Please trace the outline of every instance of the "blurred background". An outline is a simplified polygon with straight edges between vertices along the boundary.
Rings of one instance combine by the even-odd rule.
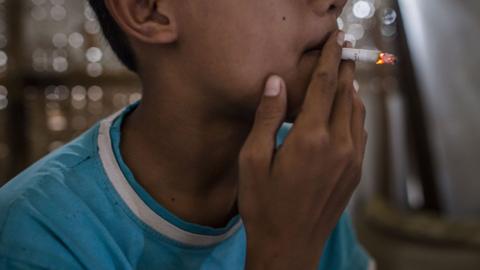
[[[480,269],[480,150],[480,76],[476,75],[480,68],[480,54],[477,49],[480,38],[480,2],[472,0],[350,0],[338,23],[357,48],[379,49],[398,54],[400,62],[395,66],[358,65],[357,83],[367,107],[367,126],[369,137],[363,179],[349,206],[359,238],[377,262],[379,269],[407,270],[426,269]],[[140,86],[136,77],[121,66],[101,35],[100,28],[92,11],[84,0],[0,0],[0,186],[34,162],[78,135],[100,119],[141,98]]]

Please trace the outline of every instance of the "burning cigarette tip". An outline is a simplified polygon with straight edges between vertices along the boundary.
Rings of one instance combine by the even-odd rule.
[[[397,63],[398,61],[397,57],[395,55],[387,53],[381,53],[380,52],[378,61],[376,63],[380,65],[387,64],[393,65]]]

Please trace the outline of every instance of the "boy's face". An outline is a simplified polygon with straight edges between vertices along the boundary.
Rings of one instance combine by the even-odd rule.
[[[229,0],[203,1],[178,1],[177,18],[179,37],[183,43],[180,48],[181,54],[185,56],[185,68],[197,83],[209,91],[208,96],[213,96],[225,106],[226,113],[251,112],[255,111],[267,77],[271,74],[277,74],[284,78],[287,85],[288,107],[287,118],[291,123],[299,111],[314,68],[318,57],[318,53],[305,53],[305,50],[324,43],[329,34],[338,28],[336,21],[347,0]]]

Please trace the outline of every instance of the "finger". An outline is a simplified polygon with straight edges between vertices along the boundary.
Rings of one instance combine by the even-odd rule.
[[[346,171],[345,172],[337,183],[333,189],[331,193],[328,194],[328,198],[325,204],[327,206],[323,208],[323,211],[321,221],[335,222],[335,224],[347,207],[349,202],[353,195],[355,190],[360,182],[361,173],[353,177],[347,173],[350,173]],[[332,223],[329,224],[332,225]]]
[[[285,84],[282,78],[276,75],[273,75],[268,78],[265,88],[264,94],[262,97],[256,113],[253,126],[241,150],[239,161],[240,170],[246,173],[250,173],[253,175],[247,175],[248,178],[264,177],[268,176],[273,155],[276,144],[276,135],[285,118],[287,102],[286,97],[286,89]]]
[[[311,81],[307,90],[302,110],[296,119],[300,127],[305,125],[307,129],[311,130],[312,128],[320,126],[324,128],[328,128],[331,110],[337,88],[337,83],[338,71],[341,60],[342,48],[345,36],[344,32],[340,31],[333,32],[325,45],[320,56],[316,67],[312,75]]]
[[[329,194],[327,204],[335,205],[337,208],[329,208],[324,212],[325,218],[337,218],[341,213],[340,209],[344,210],[360,181],[362,176],[362,170],[367,138],[368,136],[364,130],[365,115],[364,106],[360,98],[356,92],[353,96],[352,109],[352,136],[355,149],[355,154],[356,156],[354,161],[343,173],[332,192]]]
[[[366,112],[365,107],[362,101],[356,92],[353,96],[352,119],[351,126],[351,130],[354,147],[357,155],[356,160],[363,160],[364,151],[365,151],[366,136],[365,129],[364,125],[365,125]]]
[[[330,124],[331,128],[332,138],[340,140],[344,142],[347,141],[351,142],[351,126],[352,112],[354,89],[353,84],[355,68],[355,65],[353,61],[342,61],[340,68],[338,81],[339,85],[333,107],[331,120]]]
[[[365,151],[365,147],[367,140],[368,135],[364,132],[363,141],[363,147],[361,147],[360,159],[359,163],[356,168],[352,167],[344,171],[340,179],[335,186],[333,190],[328,196],[326,204],[336,206],[327,208],[324,212],[325,219],[333,219],[337,218],[343,211],[347,206],[355,190],[358,186],[361,180],[362,176],[362,170]]]

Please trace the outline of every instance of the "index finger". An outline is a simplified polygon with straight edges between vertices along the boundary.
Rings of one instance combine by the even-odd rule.
[[[309,129],[320,126],[324,128],[328,128],[332,107],[336,94],[339,69],[341,61],[342,49],[345,37],[345,33],[342,31],[336,31],[331,34],[324,47],[320,56],[316,67],[312,75],[311,81],[308,87],[301,112],[300,113],[297,118],[297,122],[307,126]]]

